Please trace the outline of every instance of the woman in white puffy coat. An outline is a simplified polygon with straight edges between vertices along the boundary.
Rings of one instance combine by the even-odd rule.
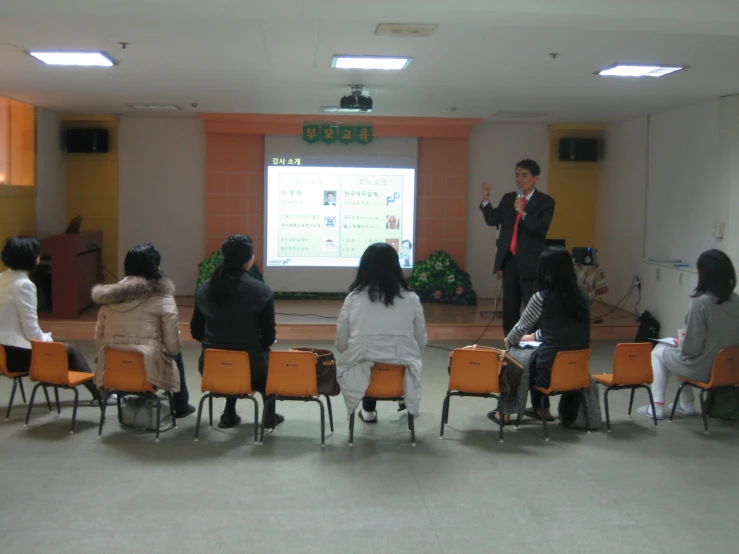
[[[398,254],[391,245],[383,243],[369,245],[362,256],[356,277],[340,313],[337,325],[336,348],[342,353],[337,363],[337,376],[349,414],[355,411],[362,401],[369,384],[371,366],[376,362],[406,365],[404,384],[404,395],[406,407],[411,415],[418,416],[421,397],[422,349],[427,345],[427,339],[423,309],[418,296],[410,290],[401,270]],[[360,419],[368,423],[377,422],[376,402],[364,401],[359,414]]]

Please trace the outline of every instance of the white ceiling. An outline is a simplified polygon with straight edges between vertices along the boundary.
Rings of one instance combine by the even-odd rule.
[[[362,83],[372,91],[376,115],[409,116],[488,117],[499,110],[548,112],[542,120],[553,122],[611,122],[739,92],[739,0],[395,0],[0,0],[0,94],[63,112],[137,114],[127,104],[177,104],[187,108],[178,116],[204,112],[317,113],[320,105],[335,105],[351,83]],[[110,69],[46,67],[23,53],[28,49],[104,49],[120,62]],[[409,55],[415,60],[401,73],[345,71],[330,68],[333,54]],[[689,65],[688,70],[660,79],[617,79],[594,76],[593,71],[616,62],[641,62]],[[432,37],[411,39],[374,36],[375,27],[380,22],[439,24]],[[119,48],[118,41],[131,42],[126,51]],[[561,54],[555,61],[549,58],[550,51]]]

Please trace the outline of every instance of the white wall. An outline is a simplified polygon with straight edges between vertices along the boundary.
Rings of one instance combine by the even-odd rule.
[[[492,185],[491,201],[496,204],[504,193],[515,190],[515,163],[526,158],[533,158],[540,166],[543,173],[536,187],[545,192],[548,190],[548,130],[546,124],[494,124],[486,123],[478,125],[473,128],[469,143],[467,206],[466,270],[471,276],[473,288],[480,298],[494,298],[497,293],[497,284],[493,272],[493,264],[495,252],[496,229],[486,225],[478,206],[481,198],[480,187],[484,180]]]
[[[157,246],[163,256],[162,271],[175,282],[178,295],[190,295],[194,293],[198,264],[203,258],[205,230],[205,170],[206,138],[201,120],[192,119],[150,119],[123,117],[120,122],[119,139],[119,245],[120,275],[125,254],[132,245],[151,242]]]
[[[719,147],[719,99],[681,109],[651,116],[649,134],[649,163],[645,253],[647,258],[673,257],[694,264],[699,254],[706,249],[722,247],[711,235],[716,222],[727,223],[729,218],[729,192],[721,176],[721,157]]]
[[[63,233],[66,228],[66,173],[64,153],[62,145],[62,126],[59,117],[51,111],[44,109],[36,109],[36,209],[37,237],[44,238],[52,234]]]
[[[603,297],[604,302],[614,305],[626,294],[635,275],[640,272],[643,253],[647,167],[647,136],[648,119],[645,117],[611,125],[606,130],[604,137],[605,146],[604,159],[600,165],[596,227],[596,242],[599,253],[599,261],[605,272],[609,286],[609,293]],[[629,302],[629,307],[633,309],[633,303]]]

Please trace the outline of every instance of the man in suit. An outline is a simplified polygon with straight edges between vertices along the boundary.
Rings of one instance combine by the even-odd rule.
[[[516,184],[518,191],[504,194],[497,208],[493,208],[490,202],[490,186],[487,182],[482,185],[482,200],[480,208],[488,225],[502,228],[495,257],[494,270],[498,276],[502,270],[503,290],[503,326],[506,337],[520,318],[522,300],[525,307],[533,293],[533,287],[537,272],[538,259],[545,246],[546,236],[554,213],[555,203],[553,198],[537,190],[535,186],[540,176],[540,168],[534,160],[526,159],[516,164]]]

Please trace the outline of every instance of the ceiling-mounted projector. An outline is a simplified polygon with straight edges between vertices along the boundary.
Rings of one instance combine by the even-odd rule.
[[[333,107],[325,106],[321,107],[321,111],[360,113],[364,113],[371,112],[373,108],[373,101],[368,91],[363,95],[363,85],[351,85],[351,94],[342,97],[339,106]]]

